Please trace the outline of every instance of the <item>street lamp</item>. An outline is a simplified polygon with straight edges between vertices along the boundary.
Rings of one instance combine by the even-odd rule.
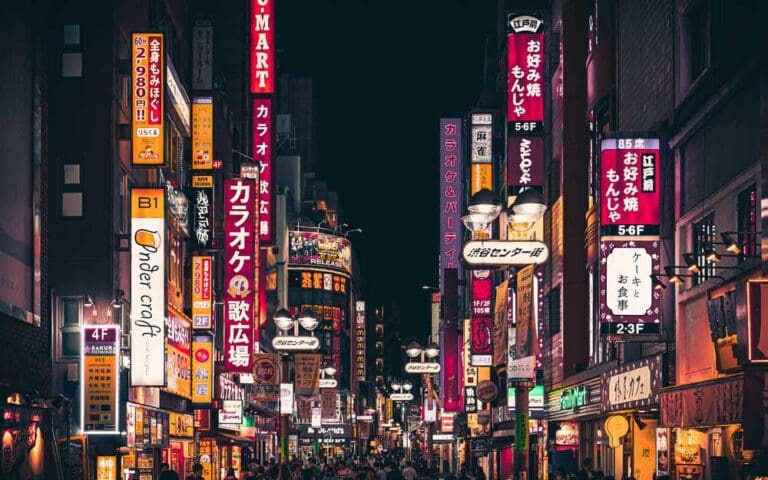
[[[412,390],[413,386],[412,382],[408,380],[404,380],[401,386],[402,388],[405,392],[409,392]]]
[[[429,343],[424,349],[424,352],[427,358],[431,360],[435,358],[439,355],[439,346],[434,342]]]
[[[298,319],[299,324],[306,330],[311,332],[315,330],[319,324],[319,321],[316,315],[309,310],[305,309],[299,314]]]
[[[540,218],[545,212],[547,208],[543,193],[539,188],[529,188],[518,195],[515,200],[511,208],[515,214],[521,217],[530,219],[533,223]]]
[[[335,367],[328,365],[324,370],[325,374],[332,377],[336,374],[337,370]]]
[[[481,189],[471,197],[468,207],[469,214],[479,214],[485,216],[487,222],[489,223],[494,221],[499,215],[501,211],[501,203],[496,199],[496,195],[489,189]]]
[[[273,316],[273,320],[275,324],[280,330],[285,332],[293,328],[294,324],[294,320],[292,316],[288,310],[284,308],[279,308]]]
[[[399,380],[395,379],[390,383],[391,388],[396,391],[400,391],[402,388],[402,384]]]
[[[439,347],[434,343],[430,343],[426,348],[416,341],[411,341],[404,350],[409,359],[404,368],[407,373],[420,374],[424,374],[439,373],[441,368],[440,363],[432,361],[439,355]]]
[[[422,354],[423,350],[420,344],[416,341],[412,341],[406,348],[405,352],[408,357],[412,359],[418,357]]]

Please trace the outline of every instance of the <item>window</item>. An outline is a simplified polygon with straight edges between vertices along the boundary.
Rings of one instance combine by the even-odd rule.
[[[80,328],[83,311],[83,298],[79,297],[59,297],[56,304],[57,310],[57,351],[59,360],[78,359],[80,356]]]
[[[73,77],[82,77],[82,54],[78,52],[76,53],[62,53],[62,76],[70,78]]]
[[[737,200],[737,216],[738,244],[741,246],[742,250],[738,258],[738,262],[743,262],[747,257],[758,257],[756,231],[757,233],[757,201],[756,186],[753,185],[739,193]]]
[[[64,25],[63,30],[64,36],[63,34],[64,45],[80,45],[80,25]]]
[[[714,222],[714,213],[710,213],[698,222],[693,225],[693,245],[695,261],[699,268],[699,273],[694,273],[693,280],[695,286],[711,278],[715,275],[715,263],[707,260],[707,255],[710,250],[714,248],[716,229]]]
[[[78,159],[66,159],[61,162],[61,169],[59,174],[60,182],[59,182],[61,194],[61,216],[66,218],[83,217],[83,199],[81,179],[81,166]]]
[[[560,288],[558,287],[552,289],[546,296],[546,301],[548,306],[547,310],[549,315],[548,323],[549,329],[549,336],[551,337],[560,332]]]
[[[701,75],[709,65],[710,44],[709,35],[709,9],[707,4],[708,0],[701,0],[692,4],[683,15],[682,19],[684,51],[683,58],[687,58],[687,74],[683,77],[688,81],[684,83],[688,87],[693,84]]]

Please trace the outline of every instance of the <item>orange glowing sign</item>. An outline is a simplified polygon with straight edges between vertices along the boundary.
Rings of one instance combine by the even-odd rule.
[[[473,163],[471,166],[471,195],[482,189],[486,189],[493,190],[492,173],[492,163]]]
[[[132,35],[132,82],[133,88],[132,111],[132,164],[138,166],[155,166],[164,164],[164,93],[165,83],[164,74],[165,70],[164,63],[163,34],[157,33],[138,33]]]
[[[211,97],[198,97],[193,99],[192,112],[192,169],[205,169],[209,170],[213,168],[213,105]]]

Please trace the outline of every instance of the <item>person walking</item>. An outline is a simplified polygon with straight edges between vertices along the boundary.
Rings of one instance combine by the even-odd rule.
[[[170,469],[170,465],[166,462],[161,463],[161,469],[160,480],[179,480],[178,474],[174,470]]]
[[[418,480],[418,475],[416,471],[413,467],[411,461],[406,461],[406,465],[402,471],[402,476],[404,480]]]
[[[198,463],[195,463],[192,470],[193,473],[185,479],[188,480],[199,480],[203,479],[203,468],[202,464]]]
[[[233,468],[229,468],[228,471],[227,475],[225,476],[223,480],[238,480],[236,474],[235,469]]]

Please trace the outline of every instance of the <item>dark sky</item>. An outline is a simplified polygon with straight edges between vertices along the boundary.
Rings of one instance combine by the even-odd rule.
[[[463,116],[476,103],[481,87],[485,38],[493,33],[495,26],[495,1],[486,0],[400,0],[388,1],[350,0],[289,0],[278,2],[278,42],[281,72],[306,74],[313,78],[319,128],[319,175],[339,192],[343,221],[365,232],[351,236],[367,285],[367,301],[393,301],[400,304],[404,336],[426,337],[429,330],[429,295],[419,287],[424,284],[437,285],[438,211],[438,125],[440,116]]]

